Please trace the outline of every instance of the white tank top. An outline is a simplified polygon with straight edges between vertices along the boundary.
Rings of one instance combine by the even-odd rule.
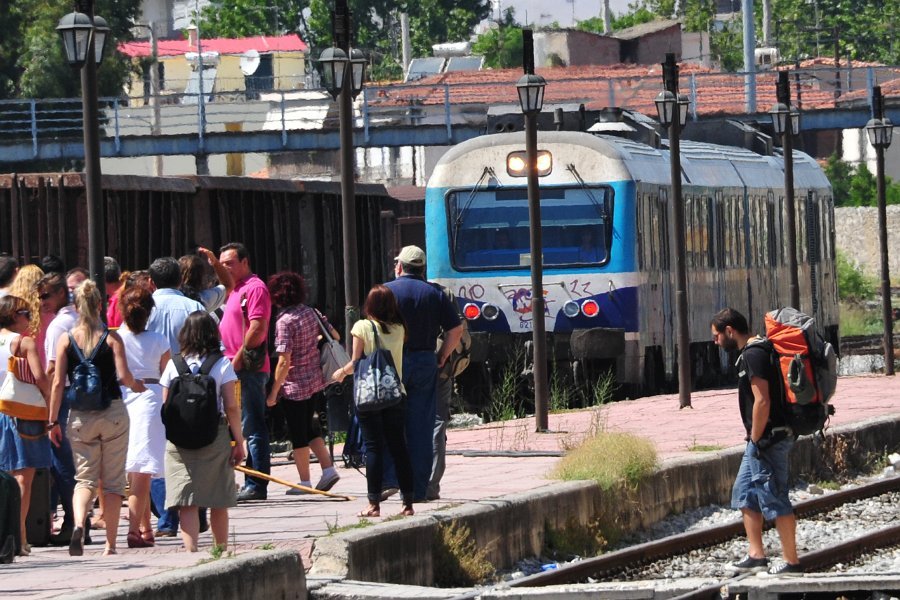
[[[12,354],[11,349],[13,342],[21,335],[10,332],[5,334],[0,334],[0,382],[2,382],[5,377],[7,372],[8,360]]]

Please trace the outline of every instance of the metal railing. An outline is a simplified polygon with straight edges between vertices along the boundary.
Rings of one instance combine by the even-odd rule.
[[[197,111],[198,94],[164,92],[159,95],[99,99],[102,136],[119,153],[123,136],[148,136],[201,135],[220,132],[279,132],[285,141],[289,132],[333,130],[338,126],[336,106],[324,90],[248,90],[214,91],[203,96],[205,111]],[[371,131],[378,127],[429,125],[446,128],[447,140],[453,139],[453,127],[460,124],[486,123],[487,108],[501,104],[518,105],[514,82],[487,82],[475,80],[470,83],[416,83],[366,87],[355,105],[355,128],[361,130],[363,143],[368,145]],[[0,100],[0,162],[4,161],[3,145],[30,144],[34,157],[42,143],[81,138],[81,99]],[[817,68],[791,71],[792,94],[800,111],[869,106],[872,86],[900,78],[900,67]],[[655,115],[654,100],[661,87],[660,75],[616,77],[604,79],[566,76],[568,71],[548,72],[544,106],[565,103],[585,103],[588,108],[619,107]],[[748,112],[745,102],[745,78],[743,73],[682,73],[679,86],[690,96],[692,119],[764,113],[775,101],[776,71],[765,71],[755,74],[757,108]]]

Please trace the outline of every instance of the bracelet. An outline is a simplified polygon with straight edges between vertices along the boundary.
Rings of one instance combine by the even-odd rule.
[[[59,422],[57,421],[48,421],[47,426],[51,429],[54,427],[59,425]]]

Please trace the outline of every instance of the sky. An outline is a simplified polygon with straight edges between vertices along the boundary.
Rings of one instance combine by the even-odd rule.
[[[501,11],[510,6],[514,7],[516,19],[519,23],[529,23],[537,25],[548,25],[556,20],[563,27],[571,27],[573,23],[573,12],[575,20],[581,20],[593,17],[599,16],[601,8],[601,0],[492,0],[495,9],[493,16],[497,17],[497,7],[499,3]],[[628,0],[610,0],[610,10],[618,16],[628,11]]]

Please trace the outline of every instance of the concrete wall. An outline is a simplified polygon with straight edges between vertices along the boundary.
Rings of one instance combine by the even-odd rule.
[[[163,598],[167,600],[244,600],[250,598],[262,598],[276,600],[304,600],[308,598],[305,573],[300,557],[296,551],[285,550],[269,552],[254,552],[230,558],[224,558],[190,568],[173,570],[141,579],[137,581],[116,584],[66,596],[70,600],[147,600]]]
[[[592,65],[611,65],[619,63],[619,41],[613,38],[592,33],[574,30],[549,30],[535,32],[535,64],[539,67],[556,66],[560,64],[567,66]]]
[[[335,575],[354,580],[429,586],[434,582],[434,547],[439,524],[455,521],[470,528],[476,545],[487,553],[487,557],[496,568],[507,568],[522,558],[539,555],[543,549],[547,528],[563,530],[572,519],[582,525],[599,522],[603,527],[625,531],[646,527],[669,515],[707,504],[728,502],[734,477],[744,448],[737,447],[724,451],[669,461],[636,490],[620,489],[603,491],[593,482],[582,481],[554,484],[528,492],[484,500],[458,507],[318,539],[313,554],[311,575]],[[900,417],[884,417],[831,430],[829,436],[840,436],[842,444],[834,444],[860,455],[895,451],[900,445]],[[792,474],[811,473],[825,462],[826,451],[811,437],[799,441],[792,455]]]
[[[835,209],[835,222],[836,248],[844,254],[853,262],[860,265],[863,271],[872,276],[880,277],[880,256],[878,230],[877,207],[843,207]],[[892,282],[900,281],[900,205],[886,206],[887,214],[889,268]]]

